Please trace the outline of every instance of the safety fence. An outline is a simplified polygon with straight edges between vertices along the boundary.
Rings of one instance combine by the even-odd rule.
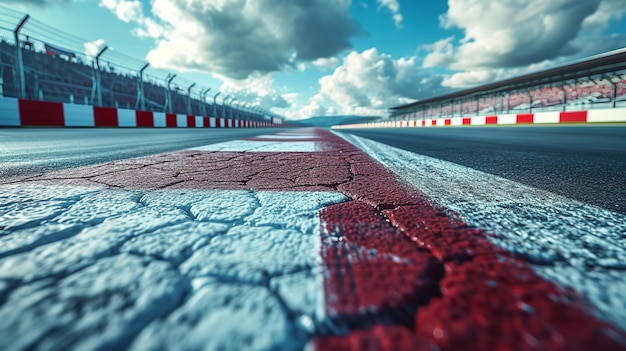
[[[241,101],[234,95],[224,95],[209,88],[205,88],[169,73],[164,77],[149,73],[150,65],[109,48],[102,42],[86,40],[47,25],[19,12],[0,6],[0,96],[35,101],[57,102],[66,105],[81,105],[158,113],[209,116],[215,118],[278,124],[283,120],[264,109],[255,101]]]

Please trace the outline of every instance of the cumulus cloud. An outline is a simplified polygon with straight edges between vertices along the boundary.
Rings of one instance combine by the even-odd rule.
[[[288,67],[299,68],[303,62],[311,62],[321,58],[329,58],[351,47],[350,39],[363,31],[351,15],[349,9],[351,0],[320,0],[298,1],[266,0],[152,0],[151,17],[137,16],[135,20],[139,27],[135,32],[138,36],[155,38],[156,48],[150,51],[147,58],[154,67],[207,72],[228,78],[243,79],[252,75],[280,71]],[[102,4],[123,20],[128,19],[127,13],[139,8],[134,6],[135,0],[102,0]],[[125,10],[105,5],[124,4]]]
[[[399,4],[397,0],[377,0],[378,5],[379,3],[379,8],[385,8],[389,11],[391,12],[395,25],[399,28],[402,26],[403,16],[400,12],[400,8]]]
[[[498,68],[517,67],[552,59],[574,55],[580,52],[581,48],[574,45],[584,26],[591,27],[600,20],[605,20],[607,15],[599,13],[605,9],[625,8],[624,1],[618,2],[611,0],[554,0],[550,1],[536,0],[511,0],[505,1],[483,0],[449,0],[449,11],[439,19],[444,28],[461,28],[466,34],[455,47],[449,39],[445,39],[432,45],[430,54],[425,58],[424,63],[427,67],[448,66],[453,69]]]
[[[273,86],[273,79],[271,75],[258,75],[239,80],[235,79],[226,79],[219,89],[223,96],[232,96],[238,98],[236,100],[248,102],[255,106],[260,106],[268,110],[290,108],[297,97],[297,94],[279,93]]]
[[[102,39],[98,39],[90,42],[86,42],[82,45],[84,45],[85,55],[91,57],[95,57],[105,45],[105,41]]]
[[[100,0],[100,6],[108,9],[116,15],[116,17],[124,22],[128,23],[132,21],[142,21],[144,17],[141,2],[138,0]]]
[[[328,107],[319,102],[325,98],[337,104],[343,114],[379,114],[384,110],[392,106],[435,95],[441,91],[441,78],[421,70],[414,57],[395,59],[388,54],[380,53],[373,47],[360,53],[353,51],[344,58],[341,66],[336,69],[333,74],[322,77],[319,81],[321,87],[319,96],[309,108],[325,111]]]
[[[603,0],[600,4],[599,8],[593,15],[589,16],[584,20],[583,25],[583,29],[592,30],[602,28],[610,22],[614,20],[621,20],[626,13],[626,3],[622,0]]]
[[[335,68],[339,63],[339,59],[335,57],[330,57],[332,58],[320,58],[312,62],[313,65],[318,68],[323,70]]]

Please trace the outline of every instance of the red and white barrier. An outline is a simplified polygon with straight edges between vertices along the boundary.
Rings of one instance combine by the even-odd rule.
[[[235,120],[222,118],[132,110],[63,103],[0,97],[0,127],[18,127],[22,126],[45,127],[123,127],[134,128],[138,127],[155,128],[259,128],[279,127],[278,123]]]
[[[418,120],[390,121],[366,123],[357,124],[339,125],[331,127],[336,129],[347,128],[387,128],[420,127],[459,126],[506,125],[545,124],[591,123],[626,122],[626,108],[617,108],[613,109],[599,109],[579,111],[560,111],[529,113],[480,116],[466,117],[456,117]]]

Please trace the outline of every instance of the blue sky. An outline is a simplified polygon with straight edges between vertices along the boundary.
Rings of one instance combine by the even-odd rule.
[[[440,0],[426,1],[404,0],[312,0],[306,1],[262,0],[0,0],[0,23],[7,27],[19,14],[28,13],[34,18],[23,30],[38,39],[82,53],[87,51],[85,41],[96,49],[104,45],[113,48],[102,57],[116,64],[140,68],[143,62],[151,62],[150,75],[162,78],[169,72],[178,73],[175,83],[185,87],[196,81],[198,86],[256,104],[292,119],[323,115],[365,114],[381,115],[390,107],[451,91],[550,67],[598,53],[626,47],[626,2],[622,0]],[[74,36],[46,30],[47,25]]]

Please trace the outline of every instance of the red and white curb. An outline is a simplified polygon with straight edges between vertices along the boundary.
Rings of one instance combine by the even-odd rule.
[[[579,244],[611,247],[622,226],[615,216],[595,208],[593,226],[587,217],[566,217],[569,228],[591,231],[582,243],[571,237],[577,233],[566,229],[560,237],[552,221],[538,220],[526,231],[517,232],[516,221],[484,227],[479,213],[472,217],[472,199],[463,200],[458,188],[436,198],[435,185],[410,176],[417,170],[391,162],[397,152],[363,139],[350,139],[369,154],[327,131],[306,129],[199,147],[182,151],[54,172],[44,175],[6,181],[0,188],[0,241],[0,336],[0,348],[10,350],[37,348],[224,349],[301,349],[306,346],[322,350],[422,350],[549,349],[626,349],[623,320],[624,297],[609,293],[606,307],[573,282],[567,283],[540,269],[532,255],[551,258],[551,252],[535,252],[540,246],[577,256],[565,263],[545,261],[569,272],[585,269],[573,263],[589,258]],[[462,172],[449,165],[434,167],[438,161],[418,159],[418,175]],[[575,211],[571,202],[544,194],[551,200],[536,211]],[[525,211],[529,204],[513,198],[510,203]],[[601,258],[623,257],[619,248]],[[514,235],[527,233],[527,247]],[[473,180],[447,177],[451,181],[473,184]],[[614,272],[605,259],[604,274]]]
[[[613,109],[599,109],[576,111],[558,111],[529,113],[511,114],[491,115],[467,117],[431,118],[403,120],[384,121],[378,122],[341,125],[333,126],[332,129],[361,128],[398,128],[421,127],[469,126],[502,125],[516,125],[586,123],[599,123],[626,122],[626,108],[615,108]]]
[[[9,127],[114,127],[133,128],[137,127],[152,128],[259,128],[278,127],[282,125],[282,118],[272,118],[266,121],[250,121],[213,117],[144,111],[63,103],[0,97],[0,126]]]

